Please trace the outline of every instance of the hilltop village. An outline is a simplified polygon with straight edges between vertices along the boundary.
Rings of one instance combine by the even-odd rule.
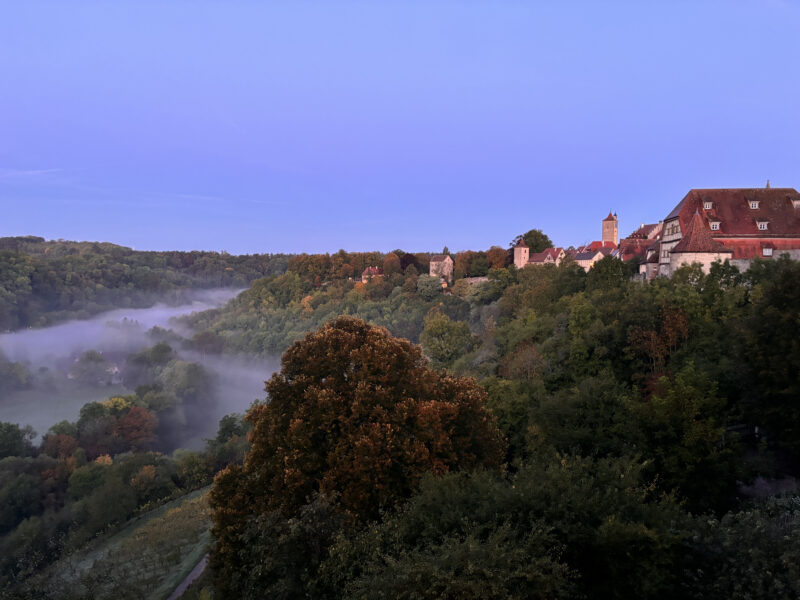
[[[681,265],[699,263],[706,274],[714,261],[729,261],[741,270],[746,270],[755,258],[768,259],[786,254],[795,259],[800,259],[800,193],[793,188],[771,188],[768,182],[765,188],[692,189],[659,223],[643,224],[628,236],[619,240],[618,214],[610,212],[601,222],[601,240],[575,247],[550,247],[538,252],[532,252],[522,237],[512,249],[512,262],[519,270],[528,266],[558,265],[565,260],[573,260],[587,272],[600,260],[609,257],[636,264],[640,278],[652,279],[659,276],[669,277]],[[454,262],[448,254],[431,256],[429,275],[441,278],[443,282],[453,282]],[[376,270],[366,270],[366,280],[376,274]]]

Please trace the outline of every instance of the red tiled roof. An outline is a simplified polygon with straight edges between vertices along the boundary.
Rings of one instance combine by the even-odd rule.
[[[430,262],[442,262],[448,258],[449,258],[449,255],[441,254],[437,254],[439,255],[435,255],[431,256]]]
[[[665,219],[669,220],[678,218],[681,230],[685,231],[695,212],[699,212],[704,222],[715,220],[720,222],[719,230],[713,232],[713,237],[718,240],[728,237],[756,237],[760,238],[787,237],[800,238],[800,208],[794,208],[794,201],[800,202],[800,194],[794,188],[758,188],[754,189],[692,189]],[[757,221],[768,221],[768,229],[764,231],[758,229]],[[750,208],[750,201],[759,201],[759,209]],[[711,202],[711,209],[707,210],[703,207],[706,202]]]
[[[611,221],[615,221],[617,220],[616,216],[609,212],[609,214],[607,218],[603,219],[603,222]]]
[[[534,253],[529,256],[529,263],[535,263],[544,262],[549,254],[545,251],[538,253]]]
[[[520,238],[519,242],[517,243],[515,247],[523,248],[527,248],[528,247],[523,238]]]
[[[559,256],[564,249],[560,247],[556,248],[550,247],[539,253],[534,253],[529,256],[529,263],[546,262],[548,257],[555,263],[559,258]]]
[[[782,238],[776,239],[725,239],[719,240],[722,244],[733,252],[732,259],[751,259],[758,256],[763,256],[763,247],[772,247],[774,256],[780,256],[782,252],[793,250],[800,250],[800,239]]]
[[[625,238],[620,243],[620,250],[622,259],[626,261],[646,254],[648,247],[652,245],[653,240],[644,238]]]
[[[644,224],[635,231],[625,239],[648,239],[654,230],[659,227],[658,223],[654,224]]]
[[[367,267],[362,273],[362,277],[367,276],[372,276],[383,275],[383,272],[381,268],[377,267]]]
[[[730,253],[732,251],[713,239],[710,230],[704,222],[702,217],[699,212],[696,212],[685,230],[680,241],[675,245],[671,251],[673,253]]]
[[[611,241],[605,241],[607,242],[599,241],[593,241],[587,246],[582,247],[584,251],[591,250],[596,250],[605,247],[614,249],[618,246]]]

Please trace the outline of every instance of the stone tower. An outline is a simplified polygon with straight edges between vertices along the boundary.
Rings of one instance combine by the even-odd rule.
[[[616,247],[618,244],[618,221],[616,213],[612,214],[610,211],[608,217],[603,220],[602,225],[602,241],[604,245],[609,242],[612,242]]]
[[[517,268],[521,269],[527,265],[529,261],[529,248],[523,239],[521,239],[513,249],[514,255],[514,263]]]

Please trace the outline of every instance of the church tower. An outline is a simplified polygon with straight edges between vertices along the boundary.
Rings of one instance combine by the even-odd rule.
[[[609,242],[616,246],[618,245],[618,221],[616,213],[612,214],[610,211],[608,217],[603,220],[602,225],[602,241],[604,245]]]

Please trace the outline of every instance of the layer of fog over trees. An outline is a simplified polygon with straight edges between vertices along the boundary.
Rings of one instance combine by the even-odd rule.
[[[169,344],[180,360],[199,363],[210,372],[214,389],[202,405],[192,406],[191,428],[181,432],[181,439],[174,442],[184,447],[201,447],[204,438],[214,437],[220,417],[233,412],[244,412],[255,400],[265,398],[264,382],[279,366],[279,359],[250,358],[208,354],[195,350],[190,342],[193,332],[176,317],[222,306],[242,290],[214,289],[194,291],[191,303],[175,306],[157,304],[150,308],[113,310],[86,320],[75,320],[49,327],[0,334],[0,357],[25,366],[30,375],[29,389],[8,391],[0,388],[0,421],[29,425],[41,436],[52,426],[62,420],[76,421],[82,406],[89,402],[106,400],[109,396],[130,394],[135,391],[124,385],[122,374],[129,356],[161,342]],[[88,351],[99,353],[105,361],[99,377],[76,377],[76,367]]]

